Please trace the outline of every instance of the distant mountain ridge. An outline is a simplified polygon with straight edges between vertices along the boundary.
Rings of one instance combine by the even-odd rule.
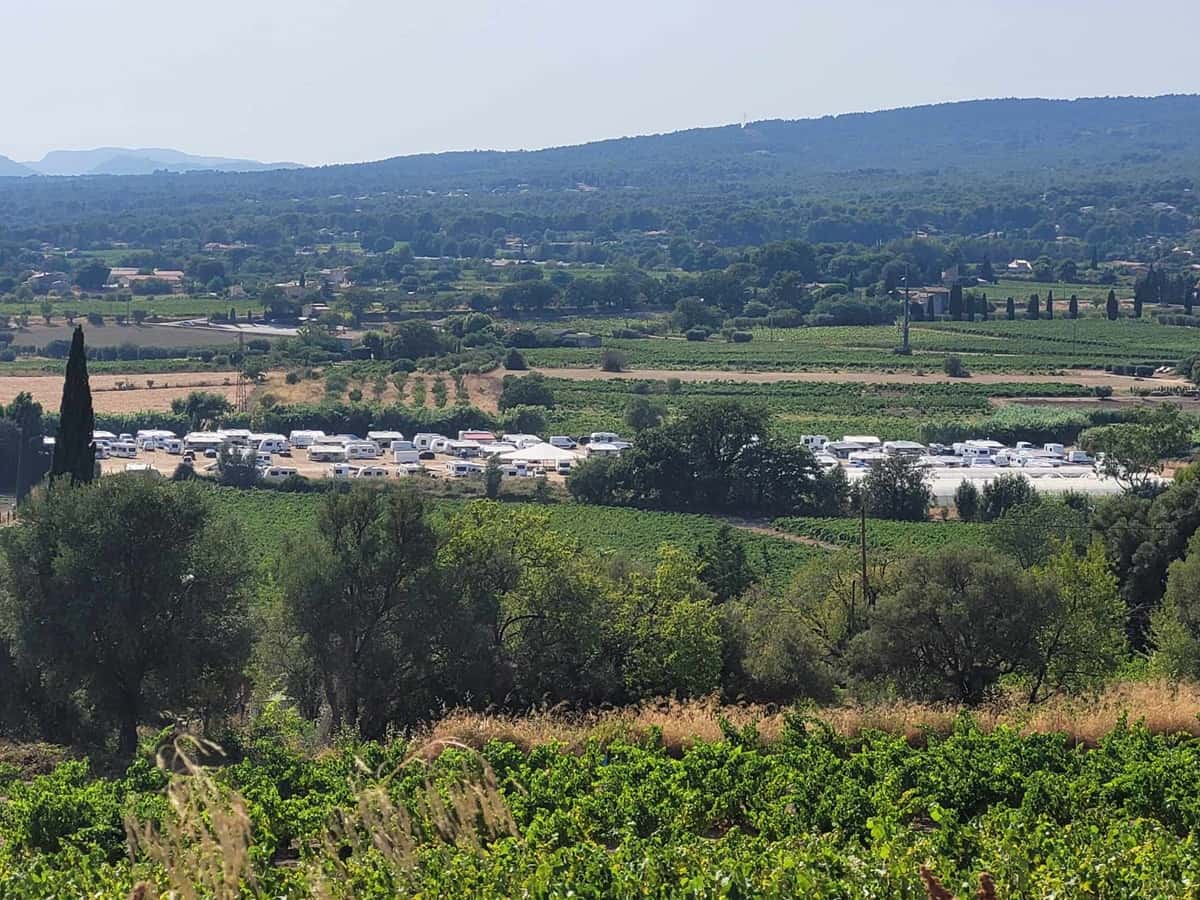
[[[1076,177],[1120,179],[1166,175],[1200,178],[1200,95],[1167,95],[1156,97],[1108,97],[1071,100],[1033,99],[973,100],[798,120],[772,120],[613,139],[536,150],[440,152],[318,167],[194,156],[169,150],[109,148],[86,151],[55,151],[34,164],[0,159],[0,174],[144,175],[163,170],[207,172],[206,183],[218,190],[236,189],[289,196],[354,195],[386,191],[487,193],[520,190],[565,191],[663,189],[690,196],[722,195],[741,189],[788,192],[829,184],[830,179],[872,190],[899,178],[1036,178],[1047,183]],[[160,190],[162,178],[146,185],[146,190]]]
[[[203,157],[167,148],[137,148],[106,147],[89,150],[58,150],[47,152],[41,160],[19,163],[0,156],[0,175],[31,175],[36,174],[52,176],[113,175],[143,175],[165,170],[178,173],[196,171],[223,172],[260,172],[278,169],[291,169],[302,168],[299,164],[287,162],[266,163],[253,160],[218,157]]]

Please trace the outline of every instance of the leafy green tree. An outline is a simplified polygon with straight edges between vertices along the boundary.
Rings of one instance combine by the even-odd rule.
[[[173,414],[187,416],[191,430],[196,431],[207,425],[216,424],[233,409],[230,402],[221,395],[203,391],[192,391],[184,398],[176,398],[171,404]]]
[[[501,411],[517,406],[536,406],[552,408],[556,405],[553,391],[544,375],[539,372],[532,372],[523,376],[506,375],[502,381],[502,388],[498,406]]]
[[[754,583],[755,577],[748,560],[743,542],[736,537],[731,526],[723,522],[711,543],[701,543],[696,552],[699,579],[713,592],[716,599],[723,602],[739,597]]]
[[[1074,693],[1099,686],[1121,663],[1128,651],[1124,630],[1126,608],[1119,595],[1117,582],[1101,543],[1093,542],[1081,556],[1070,542],[1062,542],[1034,575],[1051,601],[1046,617],[1036,636],[1039,657],[1030,674],[1029,703],[1036,703],[1051,693]]]
[[[1194,536],[1189,543],[1186,557],[1171,562],[1163,604],[1151,616],[1151,633],[1155,650],[1153,659],[1156,667],[1174,679],[1200,679],[1200,538]]]
[[[74,332],[67,362],[58,427],[51,469],[52,477],[65,476],[74,484],[90,483],[95,476],[95,450],[93,442],[93,432],[95,424],[82,327],[78,325]]]
[[[285,607],[315,672],[335,729],[343,724],[358,727],[365,736],[381,736],[390,722],[408,722],[427,712],[434,685],[431,681],[431,568],[436,552],[435,538],[425,518],[425,507],[418,493],[399,487],[377,490],[358,484],[348,493],[328,493],[319,512],[317,531],[284,547],[275,573]]]
[[[513,347],[506,352],[503,363],[505,369],[512,371],[525,371],[528,367],[523,355],[517,348]]]
[[[75,489],[59,481],[26,503],[19,525],[0,531],[0,552],[4,561],[3,598],[21,656],[40,669],[65,691],[81,690],[102,725],[116,728],[119,752],[127,757],[136,750],[137,726],[165,710],[218,712],[235,701],[250,648],[246,593],[251,575],[237,528],[215,516],[208,496],[197,488],[123,474]]]
[[[101,262],[97,261],[89,263],[78,270],[75,275],[75,284],[85,291],[99,291],[103,289],[108,280],[111,270]]]
[[[1186,452],[1191,443],[1191,429],[1177,407],[1163,403],[1159,408],[1133,422],[1125,422],[1091,428],[1080,435],[1079,444],[1090,452],[1104,455],[1100,467],[1102,473],[1117,480],[1128,491],[1141,491],[1160,473],[1166,460]]]
[[[660,425],[665,415],[666,411],[664,406],[643,396],[634,396],[627,402],[624,417],[625,423],[637,433]]]
[[[869,628],[855,639],[850,654],[852,669],[863,677],[889,679],[900,692],[917,697],[977,703],[986,698],[1003,675],[1033,671],[1040,661],[1037,639],[1047,618],[1047,597],[1031,575],[1021,570],[1017,564],[982,548],[954,548],[907,560],[897,577],[895,586],[880,594],[872,614]]]
[[[502,479],[502,474],[497,456],[493,454],[487,461],[484,472],[484,476],[485,496],[492,501],[498,498],[500,491]]]
[[[921,521],[925,519],[933,499],[929,483],[929,474],[916,460],[905,456],[894,456],[883,460],[874,465],[858,485],[860,502],[865,503],[867,514],[873,517],[909,521]]]
[[[993,520],[987,536],[994,546],[1016,559],[1027,569],[1040,564],[1060,546],[1081,547],[1086,544],[1087,524],[1083,514],[1058,500],[1044,497],[1035,497],[1012,506]]]
[[[1038,496],[1030,481],[1023,475],[1014,473],[999,475],[986,484],[981,493],[981,503],[979,511],[980,521],[991,522],[1003,516],[1008,510],[1037,501]]]
[[[954,494],[954,502],[958,517],[962,522],[975,522],[979,515],[981,504],[981,496],[979,490],[972,481],[964,479],[959,485]]]

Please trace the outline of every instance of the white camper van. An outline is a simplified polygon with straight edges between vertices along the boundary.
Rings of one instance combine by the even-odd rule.
[[[307,448],[320,441],[326,437],[325,432],[318,430],[293,430],[290,434],[288,440],[291,446],[302,449]]]

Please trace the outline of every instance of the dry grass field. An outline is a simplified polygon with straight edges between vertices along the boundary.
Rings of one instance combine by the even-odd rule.
[[[578,751],[590,740],[643,739],[654,729],[660,729],[664,746],[679,751],[698,741],[722,740],[722,719],[737,729],[752,723],[765,744],[778,740],[784,725],[784,712],[776,707],[750,704],[725,706],[714,700],[682,702],[665,700],[613,711],[579,714],[550,710],[512,716],[452,710],[422,736],[432,741],[457,741],[479,749],[491,740],[510,741],[524,750],[552,743]],[[1095,697],[1057,698],[1031,708],[1012,696],[969,711],[986,732],[1003,725],[1027,733],[1065,733],[1075,743],[1093,747],[1125,719],[1131,723],[1142,720],[1152,732],[1200,735],[1200,685],[1151,681],[1115,683]],[[947,734],[964,708],[953,705],[928,705],[903,700],[871,705],[848,705],[813,709],[808,715],[848,738],[872,729],[902,735],[912,744],[921,744],[928,733]]]
[[[115,375],[93,374],[90,379],[95,411],[99,413],[129,413],[147,411],[170,410],[172,400],[185,396],[192,390],[202,390],[234,399],[237,374],[233,372],[209,372],[191,373],[178,372],[146,375]],[[61,400],[63,378],[59,375],[0,377],[0,403],[10,403],[20,392],[28,392],[49,411],[57,411]]]

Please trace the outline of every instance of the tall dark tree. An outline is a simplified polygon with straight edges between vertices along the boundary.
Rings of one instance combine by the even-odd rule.
[[[1035,320],[1040,319],[1040,301],[1037,294],[1032,294],[1027,302],[1026,319]]]
[[[51,470],[51,477],[66,476],[74,483],[90,483],[95,475],[95,449],[93,444],[94,414],[88,374],[82,326],[77,326],[74,333],[67,363],[60,413],[59,427],[56,439]]]
[[[1141,318],[1146,290],[1135,286],[1133,306],[1133,312],[1132,314],[1134,318]]]
[[[1012,322],[1015,318],[1015,302],[1013,297],[1008,297],[1006,300],[1006,319]]]
[[[979,269],[979,277],[984,280],[993,284],[996,280],[993,268],[989,256],[985,255]]]
[[[1069,300],[1068,311],[1068,317],[1071,319],[1078,319],[1078,299],[1076,295],[1072,294]]]
[[[1195,292],[1195,286],[1189,282],[1185,281],[1182,301],[1185,314],[1190,315],[1192,314]]]
[[[949,310],[950,318],[954,321],[960,321],[962,318],[964,305],[962,288],[960,284],[956,284],[951,287],[949,298]]]
[[[926,309],[926,319],[929,321],[936,321],[936,313],[934,299],[931,295],[927,300]]]
[[[1107,317],[1110,321],[1114,321],[1118,318],[1119,312],[1119,306],[1115,292],[1116,291],[1110,290],[1106,302],[1106,313]]]
[[[1048,291],[1045,306],[1046,318],[1050,320],[1054,319],[1054,312],[1053,307],[1054,299],[1052,291]]]
[[[1094,270],[1099,267],[1099,261],[1097,248],[1094,245],[1091,250],[1090,268]]]

